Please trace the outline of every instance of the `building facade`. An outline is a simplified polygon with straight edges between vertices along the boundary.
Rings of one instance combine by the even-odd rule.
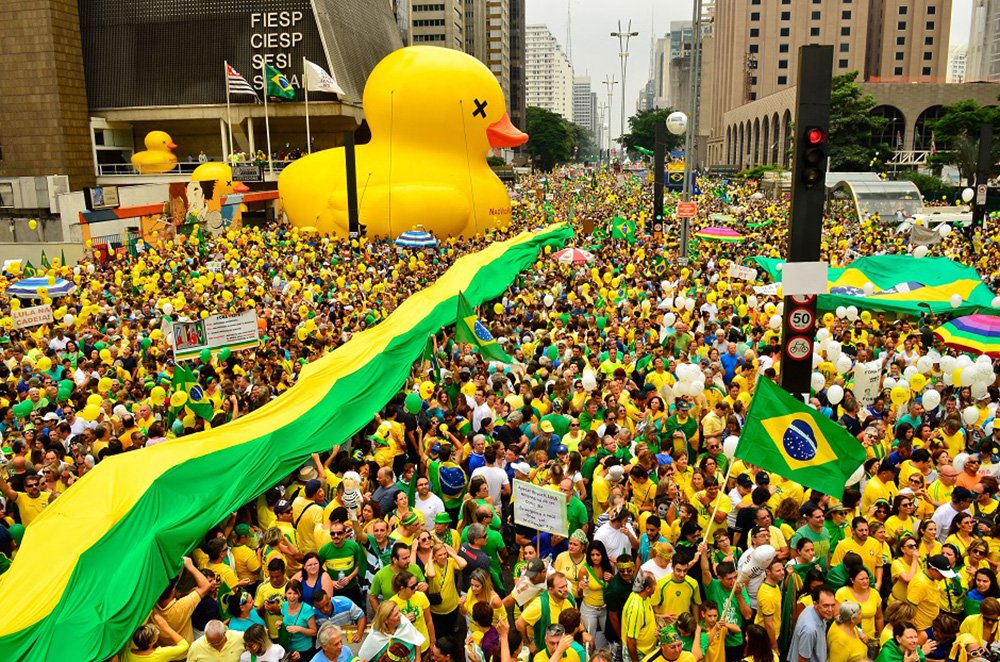
[[[526,128],[526,96],[525,69],[526,65],[525,54],[526,27],[525,16],[525,0],[509,0],[509,14],[510,26],[509,30],[510,74],[510,93],[508,100],[512,122],[522,130]]]
[[[510,112],[511,70],[510,36],[510,14],[509,10],[510,0],[486,0],[486,63],[500,84]]]
[[[573,114],[574,122],[588,131],[596,143],[597,139],[597,96],[592,90],[592,81],[589,75],[575,76],[574,83]]]
[[[828,44],[834,47],[834,75],[857,70],[862,81],[912,83],[944,83],[947,79],[951,0],[929,0],[915,4],[906,0],[872,0],[868,2],[813,2],[785,0],[710,0],[705,5],[700,108],[698,125],[699,161],[722,164],[725,154],[726,114],[746,104],[775,95],[794,86],[797,80],[798,49],[806,44]]]
[[[465,8],[463,0],[442,0],[438,2],[414,2],[407,7],[407,15],[409,20],[408,45],[434,45],[465,51]]]
[[[962,83],[966,82],[968,46],[964,45],[963,46],[952,48],[949,55],[949,61],[947,79],[947,83]]]
[[[574,121],[573,108],[574,76],[573,68],[560,45],[545,25],[527,25],[525,42],[526,100],[527,106],[537,106],[558,114],[570,121]]]
[[[970,37],[968,46],[966,70],[966,80],[970,82],[979,81],[1000,81],[1000,0],[974,0]]]

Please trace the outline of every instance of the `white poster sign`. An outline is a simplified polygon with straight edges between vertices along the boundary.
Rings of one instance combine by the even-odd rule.
[[[751,282],[757,280],[757,270],[753,268],[730,263],[728,273],[729,277]]]
[[[879,392],[879,386],[882,369],[881,361],[871,361],[866,363],[860,363],[855,366],[854,375],[854,383],[853,390],[856,398],[861,406],[869,406],[873,404]]]
[[[53,322],[53,313],[50,305],[41,305],[11,311],[11,317],[15,328],[25,328]]]
[[[770,284],[759,286],[754,286],[753,289],[756,294],[761,295],[777,295],[778,291],[779,285],[778,283],[770,283]]]
[[[561,492],[534,485],[525,481],[514,481],[513,494],[514,522],[522,526],[563,536],[568,536],[568,526],[566,497]]]
[[[243,349],[257,346],[259,339],[256,311],[251,310],[235,315],[214,315],[203,320],[181,321],[174,321],[171,326],[175,359],[184,360],[197,357],[203,349],[208,349],[214,353],[223,348],[234,350]]]

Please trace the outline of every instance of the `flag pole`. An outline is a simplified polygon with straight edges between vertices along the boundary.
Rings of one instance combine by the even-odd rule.
[[[265,124],[266,131],[268,167],[269,174],[273,175],[273,163],[269,125],[268,102],[268,81],[266,75],[266,63],[262,58],[261,66],[262,76],[264,87]]]
[[[227,150],[229,154],[223,154],[223,161],[229,163],[231,160],[231,154],[234,152],[233,147],[231,111],[230,96],[230,88],[228,71],[229,69],[228,61],[224,61],[224,71],[226,83],[226,95],[227,117],[228,141]]]
[[[717,514],[720,503],[722,498],[728,498],[726,488],[735,462],[735,458],[729,460],[727,470],[723,479],[720,485],[720,494],[717,499],[707,525],[706,530],[703,534],[702,542],[707,542],[708,538],[708,530],[714,529],[714,520]]]
[[[311,154],[311,136],[310,127],[309,104],[309,88],[308,77],[309,75],[305,57],[303,55],[303,81],[305,104],[305,117],[307,137],[307,154]]]

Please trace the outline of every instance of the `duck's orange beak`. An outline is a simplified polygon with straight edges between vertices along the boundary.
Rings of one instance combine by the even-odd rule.
[[[234,181],[232,187],[234,193],[247,193],[250,189],[243,183],[238,181]]]
[[[529,136],[515,127],[511,122],[508,114],[505,112],[501,119],[489,126],[487,130],[487,135],[489,143],[493,148],[510,148],[517,147],[527,142]]]
[[[177,148],[177,146],[175,143],[171,142],[167,144],[167,147],[172,150]]]

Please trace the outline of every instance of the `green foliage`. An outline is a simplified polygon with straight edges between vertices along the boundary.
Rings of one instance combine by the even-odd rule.
[[[982,124],[991,124],[994,128],[994,135],[1000,137],[1000,108],[980,106],[975,100],[966,99],[944,107],[938,120],[928,123],[934,135],[938,152],[930,157],[930,162],[935,165],[952,165],[958,169],[961,177],[970,183],[974,181],[978,162],[980,128]],[[992,161],[995,165],[1000,158],[1000,142],[995,136],[993,145]]]
[[[953,194],[955,189],[953,185],[937,177],[919,172],[915,170],[907,170],[898,173],[898,179],[910,181],[915,184],[922,194],[926,197],[931,196],[936,198],[943,194]]]
[[[487,161],[488,165],[492,167],[501,167],[506,165],[505,159],[495,156],[488,156]]]
[[[527,131],[530,137],[526,149],[531,156],[535,167],[547,172],[560,163],[596,157],[597,149],[586,130],[566,120],[560,115],[538,107],[527,107]]]
[[[664,124],[667,118],[674,110],[670,108],[641,111],[628,119],[629,132],[622,136],[620,142],[625,149],[635,150],[638,146],[651,151],[654,149],[655,128],[657,124]],[[679,136],[666,131],[666,143],[668,152],[683,146],[683,135]]]
[[[745,179],[761,179],[766,172],[781,171],[783,168],[777,165],[758,165],[753,168],[740,171],[736,176]]]
[[[871,136],[882,129],[887,122],[887,118],[871,114],[872,109],[877,105],[873,95],[863,93],[856,81],[858,71],[850,71],[833,77],[831,95],[831,112],[829,130],[829,143],[830,171],[868,171],[877,151],[883,154],[892,150],[886,145],[870,145]]]

